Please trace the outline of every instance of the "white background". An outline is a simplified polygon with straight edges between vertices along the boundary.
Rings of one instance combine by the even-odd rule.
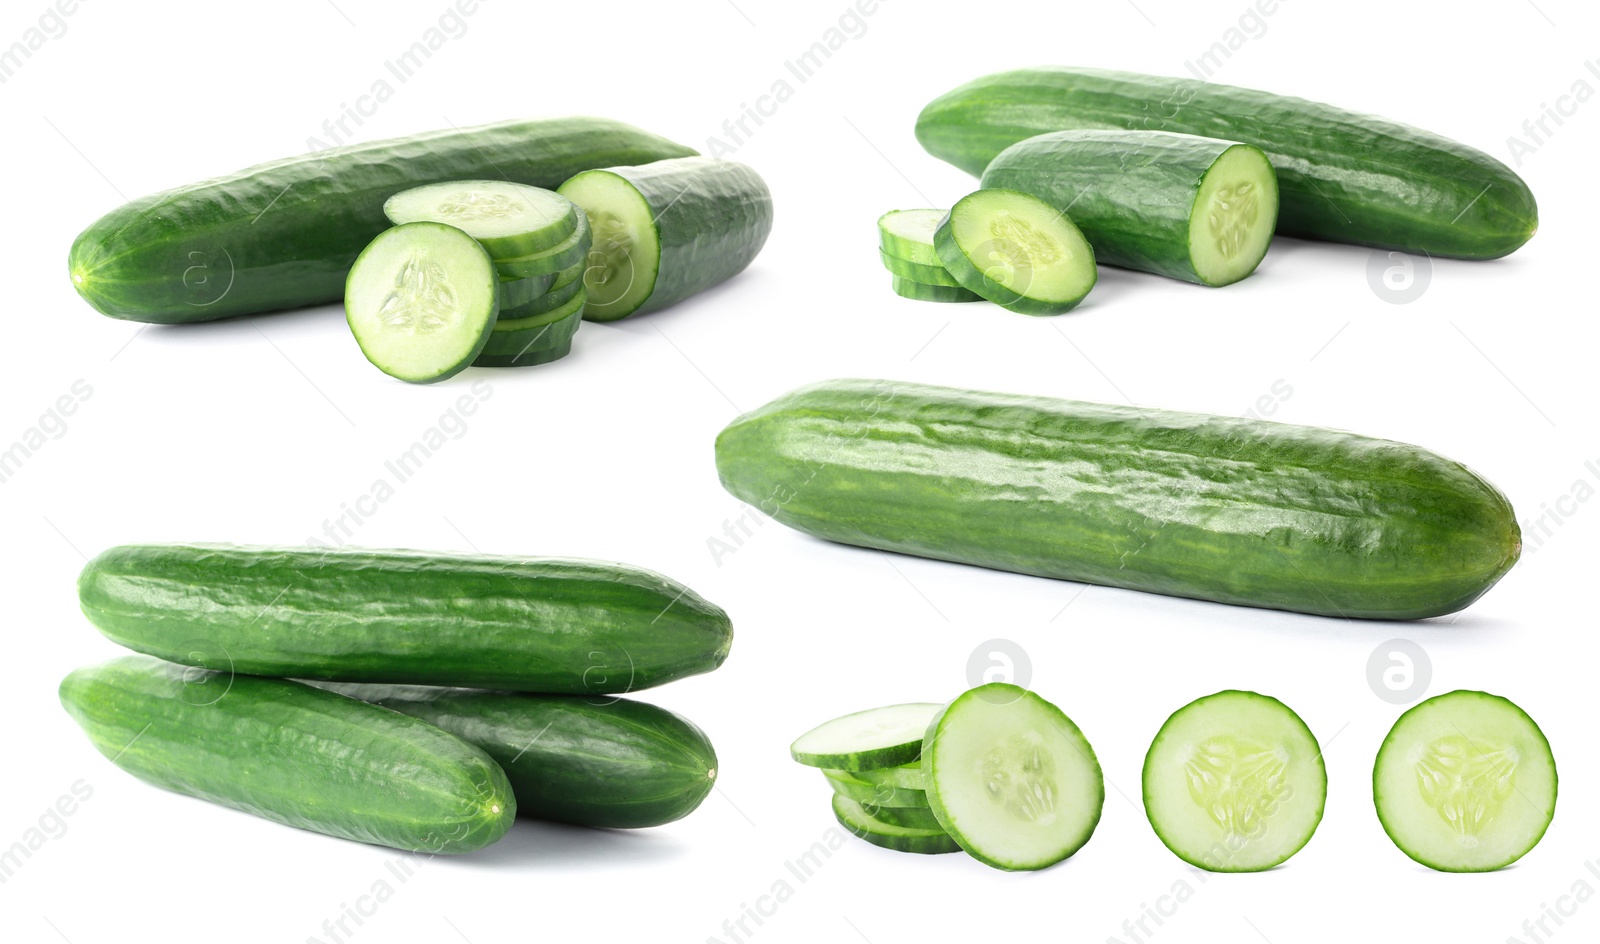
[[[1220,291],[1108,269],[1085,306],[1055,320],[896,299],[876,258],[874,220],[885,209],[952,202],[974,181],[919,150],[911,131],[921,105],[961,81],[1008,67],[1064,62],[1176,75],[1239,20],[1245,0],[959,3],[889,0],[803,85],[783,67],[839,22],[845,0],[523,5],[491,0],[356,132],[363,140],[529,115],[592,113],[624,119],[698,147],[782,78],[794,93],[736,152],[770,181],[778,212],[771,243],[745,275],[690,303],[616,326],[585,326],[569,359],[528,372],[474,372],[433,388],[395,383],[365,364],[334,307],[199,326],[145,328],[99,317],[73,294],[63,263],[75,233],[124,199],[302,150],[446,9],[443,1],[307,0],[247,6],[88,1],[0,89],[7,185],[0,244],[8,291],[0,442],[9,445],[81,379],[93,391],[54,437],[1,486],[7,601],[0,846],[21,840],[78,781],[93,792],[0,887],[0,938],[23,941],[163,940],[473,942],[530,939],[732,941],[722,926],[786,879],[794,892],[742,940],[1132,939],[1122,927],[1183,880],[1193,892],[1146,941],[1506,940],[1580,882],[1599,891],[1600,771],[1594,748],[1592,589],[1600,505],[1572,500],[1600,486],[1600,443],[1594,433],[1593,168],[1600,104],[1585,103],[1519,167],[1541,200],[1542,230],[1527,248],[1498,263],[1436,262],[1421,298],[1396,306],[1369,286],[1367,249],[1280,240],[1254,278]],[[73,581],[85,557],[117,542],[169,540],[302,543],[354,501],[477,380],[493,388],[466,428],[354,533],[358,544],[619,559],[679,577],[733,614],[738,638],[724,670],[647,694],[705,727],[723,759],[720,788],[693,817],[661,829],[616,834],[520,823],[501,844],[472,856],[426,861],[402,884],[385,867],[397,854],[289,829],[142,785],[101,758],[56,704],[56,681],[72,667],[115,654],[76,610]],[[1549,508],[1558,524],[1489,595],[1462,615],[1419,624],[1354,623],[1168,599],[829,546],[769,522],[719,561],[707,541],[745,511],[717,485],[711,441],[733,417],[797,385],[834,376],[867,376],[1235,414],[1269,404],[1280,418],[1415,442],[1469,463],[1508,492],[1526,524]],[[784,866],[830,829],[826,785],[786,758],[790,738],[826,717],[882,703],[950,698],[964,688],[973,648],[999,636],[1027,651],[1035,690],[1060,704],[1090,736],[1106,770],[1108,799],[1099,832],[1073,860],[1036,875],[1004,875],[963,856],[903,857],[851,840],[802,884]],[[1380,112],[1511,158],[1506,140],[1589,73],[1597,15],[1575,0],[1416,3],[1282,3],[1212,78]],[[1368,689],[1368,655],[1390,638],[1414,639],[1432,658],[1431,694],[1472,686],[1513,697],[1553,741],[1563,781],[1556,821],[1542,845],[1515,867],[1493,875],[1439,875],[1414,864],[1388,843],[1370,807],[1370,762],[1399,708]],[[1297,708],[1325,745],[1331,790],[1322,829],[1298,857],[1271,873],[1200,878],[1157,842],[1138,804],[1141,757],[1160,722],[1181,703],[1227,686],[1270,692]],[[394,891],[353,934],[333,939],[322,928],[386,878]],[[45,0],[23,0],[0,13],[0,45],[23,37]],[[1600,904],[1582,903],[1552,940],[1600,936]]]

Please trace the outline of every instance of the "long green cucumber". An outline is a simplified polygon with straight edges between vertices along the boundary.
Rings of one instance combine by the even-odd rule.
[[[674,713],[649,704],[624,699],[506,693],[424,687],[333,683],[312,683],[432,723],[482,749],[503,767],[516,796],[519,815],[601,828],[633,828],[657,826],[683,818],[696,809],[715,785],[718,761],[710,741],[698,727]]]
[[[506,775],[488,754],[432,724],[293,681],[194,670],[143,656],[127,656],[70,673],[60,686],[60,701],[101,753],[122,769],[156,786],[257,815],[273,821],[347,839],[425,853],[459,853],[481,848],[501,838],[514,819],[517,803]]]
[[[1281,234],[1471,259],[1499,258],[1521,247],[1537,229],[1537,206],[1530,189],[1512,169],[1486,153],[1432,133],[1392,121],[1302,99],[1201,81],[1069,67],[1021,69],[982,77],[941,96],[924,108],[917,121],[916,136],[928,152],[977,176],[1005,148],[1040,133],[1079,129],[1152,130],[1196,134],[1254,145],[1267,153],[1278,173],[1281,199],[1277,230]]]
[[[400,682],[570,694],[611,694],[639,690],[718,668],[731,646],[732,627],[725,613],[688,588],[659,574],[620,564],[591,561],[340,548],[153,544],[113,547],[87,564],[77,582],[82,610],[107,637],[129,648],[175,662],[261,675],[352,681]]]
[[[716,440],[720,479],[731,493],[788,526],[828,540],[1017,572],[1214,601],[1343,617],[1404,619],[1444,615],[1469,605],[1512,567],[1520,551],[1520,533],[1512,507],[1500,492],[1468,468],[1418,447],[1343,432],[1255,420],[959,390],[886,381],[838,380],[802,388],[735,420]]]
[[[395,193],[426,184],[487,177],[551,189],[585,169],[643,163],[695,154],[691,149],[619,122],[598,117],[514,121],[410,136],[307,153],[137,199],[103,216],[76,238],[68,263],[74,286],[94,308],[113,318],[155,323],[186,323],[339,301],[349,267],[365,246],[390,226],[382,207]]]

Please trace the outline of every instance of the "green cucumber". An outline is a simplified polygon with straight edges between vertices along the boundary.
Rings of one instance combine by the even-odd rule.
[[[702,157],[658,161],[652,164],[585,171],[562,184],[558,191],[585,210],[594,229],[594,246],[584,278],[590,300],[584,317],[592,321],[611,321],[664,308],[719,284],[744,270],[764,246],[772,225],[773,210],[770,192],[758,173],[741,163]]]
[[[541,315],[565,307],[577,296],[586,293],[580,278],[558,288],[553,288],[517,306],[503,306],[496,327],[501,330],[511,330],[503,328],[504,322],[519,321]],[[553,279],[553,274],[536,278]]]
[[[1504,495],[1470,469],[1421,448],[1342,432],[1255,420],[959,390],[887,381],[838,380],[805,387],[735,420],[717,439],[716,459],[721,481],[731,493],[790,527],[833,541],[1023,573],[1227,603],[1354,618],[1413,619],[1455,613],[1485,592],[1516,563],[1522,543],[1516,517]]]
[[[358,258],[349,273],[345,297],[346,320],[366,359],[392,377],[414,383],[431,383],[446,379],[468,367],[484,346],[498,316],[500,290],[494,267],[482,246],[465,232],[445,224],[421,222],[399,225],[381,234]]]
[[[898,766],[917,760],[920,755],[922,731],[942,706],[929,703],[907,703],[865,710],[830,720],[804,733],[790,745],[792,759],[809,766],[852,771]]]
[[[880,258],[887,270],[896,277],[928,285],[956,287],[960,285],[942,265],[925,265],[907,261],[880,250]]]
[[[505,277],[526,278],[532,276],[557,273],[582,263],[589,253],[592,245],[592,233],[587,217],[580,212],[575,228],[567,238],[545,250],[522,256],[496,258],[493,263],[498,272]]]
[[[926,780],[919,761],[895,767],[853,771],[852,776],[868,782],[916,790],[926,790]]]
[[[554,275],[548,274],[521,279],[499,276],[499,290],[500,308],[502,312],[529,304],[553,290]]]
[[[920,208],[890,211],[878,219],[880,253],[912,263],[944,269],[934,245],[934,233],[948,210]]]
[[[931,808],[923,806],[875,806],[862,801],[861,807],[867,814],[888,825],[914,829],[938,830],[944,832]]]
[[[714,670],[726,658],[733,632],[725,613],[684,586],[655,573],[619,564],[592,561],[341,548],[151,544],[114,547],[88,563],[77,581],[82,610],[101,632],[122,646],[183,664],[230,668],[243,673],[340,681],[400,682],[568,694],[619,694]]]
[[[583,117],[546,120],[522,120],[316,151],[134,200],[97,220],[74,241],[69,260],[71,279],[82,298],[109,317],[155,323],[186,323],[339,301],[349,269],[364,247],[390,226],[383,212],[384,202],[397,191],[430,183],[491,176],[548,188],[588,168],[642,163],[694,154],[693,150],[619,122]]]
[[[1069,216],[1090,243],[1097,262],[1213,286],[1227,285],[1250,275],[1264,258],[1274,230],[1278,208],[1277,178],[1267,157],[1259,148],[1211,138],[1154,131],[1066,131],[1031,137],[1001,152],[983,172],[982,186],[1020,191],[1034,195]]]
[[[670,711],[642,702],[410,686],[313,683],[325,688],[431,723],[482,749],[502,766],[515,794],[518,815],[600,828],[642,828],[676,821],[695,811],[716,783],[718,761],[712,745],[700,728]]]
[[[467,180],[432,184],[403,191],[389,198],[384,205],[385,215],[395,224],[429,221],[455,226],[479,241],[494,259],[528,255],[547,250],[568,239],[578,226],[579,211],[571,202],[552,191],[503,180]]]
[[[823,769],[825,778],[834,792],[857,802],[875,807],[906,808],[928,808],[929,804],[925,790],[900,787],[889,784],[868,781],[861,778],[859,773],[837,769]]]
[[[1287,860],[1308,843],[1322,819],[1328,780],[1318,742],[1299,716],[1277,699],[1251,692],[1224,691],[1193,701],[1170,716],[1154,738],[1144,763],[1142,781],[1146,814],[1157,836],[1175,855],[1197,868],[1218,872],[1250,872],[1267,870]]]
[[[555,310],[512,323],[523,327],[493,330],[483,350],[473,362],[475,367],[518,367],[535,366],[561,359],[570,353],[574,336],[581,326],[584,297],[581,291],[565,305]]]
[[[1097,280],[1096,256],[1088,241],[1063,211],[1032,195],[1005,189],[983,189],[961,198],[940,223],[933,239],[941,262],[958,283],[971,291],[1011,311],[1033,315],[1056,315],[1071,310],[1088,294]]]
[[[1277,228],[1280,234],[1471,259],[1495,258],[1514,252],[1534,234],[1538,220],[1536,201],[1525,183],[1507,165],[1483,152],[1429,132],[1387,120],[1297,98],[1200,81],[1071,67],[1020,69],[983,77],[939,97],[920,112],[916,137],[930,153],[977,176],[1010,145],[1045,132],[1096,129],[1164,131],[1208,136],[1258,146],[1277,168],[1281,202]]]
[[[982,301],[982,297],[964,288],[933,284],[927,284],[896,276],[891,276],[891,287],[893,292],[901,297],[918,301],[946,303],[960,303]]]
[[[120,768],[156,786],[292,826],[347,839],[418,852],[450,854],[475,850],[498,840],[513,822],[518,805],[504,771],[483,751],[431,724],[293,681],[194,670],[143,656],[127,656],[69,674],[60,686],[60,702],[100,752]]]
[[[549,290],[553,292],[563,289],[582,279],[588,265],[587,258],[554,274]]]
[[[959,852],[962,848],[940,828],[917,828],[898,825],[879,818],[869,813],[858,803],[844,796],[836,794],[832,798],[832,807],[837,821],[849,831],[868,842],[894,851],[919,854],[941,854]]]
[[[1379,820],[1395,846],[1415,861],[1437,871],[1482,872],[1500,869],[1520,859],[1537,845],[1553,820],[1558,790],[1557,770],[1548,740],[1528,714],[1507,699],[1481,692],[1460,690],[1426,699],[1400,716],[1381,746],[1374,765],[1373,796]]]
[[[956,697],[927,728],[921,761],[927,781],[930,806],[942,828],[968,853],[991,867],[1007,870],[1039,870],[1071,856],[1090,839],[1099,821],[1104,802],[1104,779],[1093,749],[1078,727],[1058,708],[1036,694],[1006,683],[987,683]]]

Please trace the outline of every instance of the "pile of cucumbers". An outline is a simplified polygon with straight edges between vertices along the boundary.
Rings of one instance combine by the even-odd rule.
[[[1494,259],[1514,252],[1537,231],[1538,215],[1532,192],[1514,171],[1490,155],[1423,130],[1324,104],[1220,84],[1064,66],[1021,70],[981,78],[937,98],[918,117],[916,136],[931,154],[981,177],[981,188],[949,208],[894,211],[879,220],[880,246],[897,295],[928,301],[990,300],[1010,310],[1042,316],[1068,312],[1093,289],[1098,262],[1210,286],[1231,285],[1256,271],[1275,233],[1462,259]]]
[[[129,773],[158,786],[318,833],[411,851],[444,854],[469,852],[501,839],[516,815],[613,829],[655,826],[687,816],[710,793],[718,774],[715,750],[701,729],[670,711],[619,696],[720,667],[731,646],[732,627],[724,611],[667,577],[622,564],[393,551],[164,544],[114,547],[87,564],[78,583],[82,610],[108,638],[139,653],[72,672],[60,686],[61,702],[102,754]]]

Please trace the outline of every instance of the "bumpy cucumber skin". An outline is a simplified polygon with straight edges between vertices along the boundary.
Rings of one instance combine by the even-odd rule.
[[[858,803],[837,793],[832,799],[832,806],[837,822],[859,838],[872,844],[897,852],[917,854],[947,854],[961,851],[960,845],[940,829],[922,829],[901,826],[883,821],[869,813]]]
[[[1278,173],[1280,190],[1279,234],[1470,259],[1489,259],[1507,255],[1526,243],[1537,229],[1537,206],[1530,189],[1514,171],[1486,153],[1414,127],[1302,99],[1200,81],[1068,67],[1017,70],[979,78],[936,99],[923,109],[917,121],[916,136],[929,153],[977,176],[1005,148],[1040,133],[1076,129],[1156,130],[1195,134],[1254,145],[1266,152]]]
[[[1199,191],[1208,171],[1228,149],[1250,146],[1198,136],[1141,131],[1113,132],[1057,132],[1027,139],[1002,151],[982,172],[982,186],[1026,192],[1067,213],[1092,245],[1097,262],[1209,285],[1196,271],[1190,254],[1190,225]]]
[[[108,638],[136,651],[181,663],[253,674],[344,681],[402,682],[566,694],[619,694],[714,670],[724,661],[733,637],[727,614],[679,583],[649,571],[614,563],[546,558],[516,558],[368,549],[154,544],[113,547],[87,564],[77,583],[83,612]]]
[[[576,117],[544,120],[521,120],[459,130],[448,130],[304,154],[134,200],[94,222],[73,242],[68,265],[76,289],[98,311],[113,318],[152,323],[188,323],[338,301],[351,263],[373,238],[389,227],[382,205],[395,192],[430,183],[490,176],[551,189],[582,169],[649,162],[695,154],[691,149],[622,123],[598,118]]]
[[[293,681],[197,671],[143,656],[129,656],[71,673],[60,685],[60,701],[101,753],[122,769],[156,786],[257,815],[273,821],[347,839],[419,852],[450,854],[473,851],[500,839],[514,819],[517,802],[504,772],[485,752],[428,723]]]
[[[801,388],[736,420],[717,437],[716,456],[720,480],[731,493],[788,526],[828,540],[1017,572],[1226,603],[1351,618],[1412,619],[1448,614],[1469,605],[1511,568],[1520,553],[1520,532],[1512,507],[1498,490],[1464,466],[1417,447],[1336,431],[1245,419],[967,391],[879,380],[837,380]]]
[[[665,709],[636,701],[402,686],[313,683],[433,724],[480,748],[502,766],[515,793],[519,815],[598,828],[644,828],[673,822],[693,812],[714,787],[718,763],[714,748],[704,733],[689,721]]]
[[[1521,715],[1538,735],[1551,756],[1552,772],[1552,805],[1559,796],[1559,775],[1554,763],[1553,750],[1539,725],[1518,705],[1506,698],[1486,692],[1470,690],[1456,690],[1451,692],[1429,698],[1412,706],[1398,718],[1381,745],[1375,758],[1372,778],[1374,806],[1376,814],[1385,833],[1400,851],[1417,863],[1436,871],[1460,873],[1474,873],[1496,871],[1516,862],[1539,845],[1553,820],[1553,815],[1525,850],[1501,862],[1474,868],[1451,866],[1420,857],[1407,847],[1385,815],[1380,782],[1381,763],[1387,751],[1398,742],[1398,735],[1407,716],[1421,708],[1442,699],[1475,697],[1502,705]]]
[[[704,291],[740,273],[755,259],[767,241],[773,222],[772,196],[765,182],[752,168],[737,162],[704,157],[685,157],[628,167],[609,167],[604,171],[622,178],[638,191],[652,211],[661,254],[654,284],[648,297],[635,311],[588,310],[585,317],[593,321],[612,321],[665,308]]]

